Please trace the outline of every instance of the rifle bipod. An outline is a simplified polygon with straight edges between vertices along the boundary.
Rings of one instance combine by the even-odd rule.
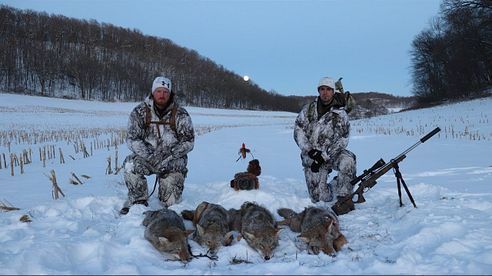
[[[403,205],[401,197],[401,186],[403,186],[415,209],[416,205],[410,192],[403,178],[398,166],[398,163],[402,161],[406,158],[406,154],[422,143],[423,143],[440,131],[440,127],[437,127],[427,134],[416,143],[387,163],[386,163],[381,159],[376,162],[370,169],[364,171],[364,173],[351,181],[350,184],[354,186],[358,184],[357,189],[352,193],[345,196],[339,197],[335,203],[331,208],[337,215],[343,215],[355,209],[354,203],[362,203],[366,201],[363,194],[376,185],[378,179],[392,169],[394,169],[394,173],[397,180],[397,185],[400,203],[401,208]]]
[[[403,205],[402,200],[401,189],[402,184],[410,200],[414,207],[414,208],[418,208],[417,207],[413,198],[405,182],[399,169],[399,167],[398,163],[395,163],[393,166],[394,173],[397,181],[397,185],[399,198],[400,207],[404,206]]]

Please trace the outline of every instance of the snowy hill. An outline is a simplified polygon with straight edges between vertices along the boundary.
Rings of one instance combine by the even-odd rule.
[[[129,113],[136,103],[105,103],[0,94],[0,191],[0,203],[20,210],[0,212],[0,274],[364,274],[492,274],[492,165],[492,98],[353,121],[349,149],[357,154],[357,167],[359,174],[380,158],[388,161],[415,143],[438,125],[442,131],[410,152],[399,167],[419,208],[413,208],[404,193],[405,207],[399,208],[395,177],[391,171],[380,178],[377,185],[365,194],[367,202],[356,205],[356,210],[340,217],[341,228],[349,243],[334,257],[323,255],[308,255],[294,233],[287,229],[281,229],[279,246],[271,260],[265,261],[242,240],[219,250],[217,262],[201,257],[186,264],[167,260],[143,238],[142,211],[162,208],[154,194],[148,207],[134,206],[128,215],[121,217],[118,212],[127,196],[121,171],[115,175],[115,169],[129,152],[122,140]],[[311,204],[306,189],[297,146],[293,140],[293,125],[296,114],[284,112],[261,112],[196,108],[188,107],[197,135],[194,149],[189,156],[189,171],[182,202],[170,208],[179,212],[185,209],[193,209],[202,201],[217,203],[227,208],[238,208],[245,201],[255,201],[269,209],[279,219],[276,210],[284,206],[300,211]],[[235,192],[228,186],[235,173],[246,169],[248,159],[236,162],[238,150],[243,141],[262,165],[259,190]],[[22,175],[20,165],[14,167],[14,177],[9,164],[11,153],[30,156],[32,162],[24,165]],[[51,170],[55,170],[58,185],[65,195],[55,200],[52,196]],[[194,254],[206,252],[196,242],[190,241]],[[82,185],[71,184],[72,172],[82,180]],[[33,222],[26,223],[18,220],[26,213]],[[246,260],[250,263],[233,264],[232,259]],[[112,174],[107,174],[108,157],[111,161]],[[149,189],[153,187],[154,177],[148,177]],[[84,158],[83,145],[89,155]],[[60,151],[64,157],[64,163],[60,162]],[[40,160],[45,150],[47,159]]]

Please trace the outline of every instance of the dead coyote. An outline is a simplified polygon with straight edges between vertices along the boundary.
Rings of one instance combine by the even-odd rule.
[[[241,228],[240,232],[242,237],[244,237],[248,244],[254,249],[259,252],[264,260],[269,260],[273,255],[273,251],[278,245],[278,230],[277,224],[272,214],[265,208],[255,203],[247,202],[242,204],[240,211],[241,219]]]
[[[218,250],[222,245],[227,246],[231,244],[233,237],[232,233],[229,228],[229,219],[228,212],[220,205],[209,203],[205,201],[198,205],[195,211],[185,210],[181,213],[184,219],[192,220],[196,229],[194,232],[193,239],[203,246],[207,247],[212,256],[216,256]]]
[[[170,259],[177,260],[184,262],[188,262],[192,257],[190,253],[187,240],[187,237],[192,231],[186,231],[182,218],[175,212],[168,209],[164,208],[156,211],[148,211],[144,212],[145,217],[143,221],[143,225],[146,226],[144,236],[159,252],[166,253],[170,256]]]
[[[286,208],[281,208],[276,212],[286,220],[279,222],[280,225],[288,225],[292,231],[301,233],[298,237],[308,244],[308,254],[319,254],[320,250],[327,254],[332,254],[336,251],[341,250],[342,246],[348,242],[340,231],[338,219],[335,213],[330,210],[314,207],[308,207],[302,213],[297,213],[290,209]]]

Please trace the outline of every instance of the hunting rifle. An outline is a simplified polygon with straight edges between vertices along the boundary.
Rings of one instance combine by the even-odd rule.
[[[373,187],[378,183],[375,181],[385,174],[391,169],[394,169],[394,173],[397,180],[398,193],[400,202],[400,207],[403,206],[401,195],[401,186],[402,184],[410,200],[415,208],[417,208],[415,202],[400,172],[398,164],[406,158],[406,154],[422,143],[423,143],[440,131],[439,127],[436,128],[423,137],[416,143],[387,163],[381,158],[370,168],[364,171],[362,174],[351,181],[351,185],[354,186],[359,182],[359,185],[355,192],[344,197],[339,198],[335,204],[330,208],[338,215],[345,214],[355,209],[354,203],[363,203],[365,200],[363,193]]]

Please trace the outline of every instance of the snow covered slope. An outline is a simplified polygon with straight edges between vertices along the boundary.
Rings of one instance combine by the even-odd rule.
[[[149,207],[134,206],[128,215],[121,217],[118,212],[127,196],[122,174],[106,174],[109,157],[118,166],[129,152],[119,137],[126,127],[129,112],[138,103],[105,103],[0,94],[0,155],[5,154],[8,163],[10,151],[17,154],[31,150],[32,163],[25,165],[23,175],[16,166],[12,177],[10,167],[0,169],[0,202],[21,210],[0,213],[0,274],[488,274],[492,273],[492,113],[492,98],[361,120],[353,121],[349,149],[357,154],[357,168],[360,173],[380,158],[388,161],[415,143],[438,125],[442,131],[410,152],[399,167],[419,208],[414,208],[403,193],[404,207],[399,208],[395,177],[390,171],[366,195],[367,202],[356,205],[356,210],[340,217],[341,228],[350,243],[334,257],[323,255],[308,255],[295,234],[288,229],[280,230],[280,242],[273,258],[266,262],[242,240],[220,250],[217,262],[201,257],[185,265],[179,262],[168,261],[143,238],[142,211],[161,208],[155,195],[151,198]],[[202,201],[217,203],[227,208],[238,208],[245,201],[255,201],[265,206],[279,219],[277,208],[288,207],[301,211],[311,204],[306,189],[297,146],[293,139],[293,125],[296,113],[208,109],[188,107],[197,135],[194,149],[189,156],[189,171],[182,202],[170,208],[178,211],[195,208]],[[253,156],[261,161],[260,190],[235,192],[228,186],[235,172],[244,171],[250,158],[236,162],[238,150],[242,143],[252,150]],[[52,199],[52,185],[48,177],[51,170],[55,170],[58,183],[65,196],[56,200]],[[40,148],[57,153],[43,164],[39,156]],[[82,179],[83,185],[69,184],[72,172]],[[197,243],[190,241],[194,254],[206,252]],[[28,214],[33,222],[20,222],[19,217]],[[80,143],[87,147],[90,156],[84,158]],[[148,177],[149,189],[153,187],[154,177]],[[60,149],[66,162],[60,165]],[[235,265],[234,260],[248,260]]]

